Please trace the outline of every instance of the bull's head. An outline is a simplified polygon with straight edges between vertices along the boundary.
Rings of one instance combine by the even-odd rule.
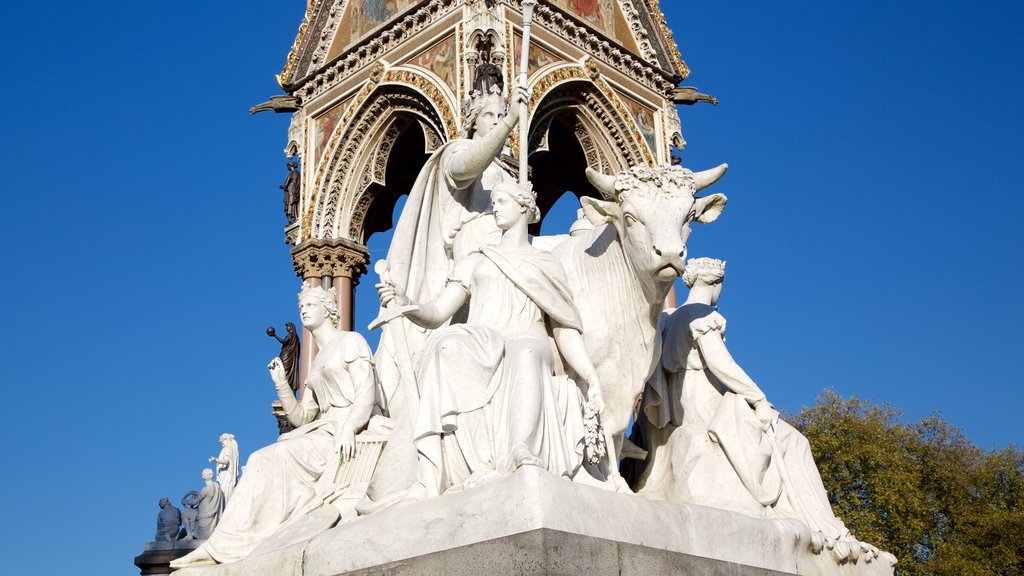
[[[709,223],[714,221],[723,210],[727,201],[726,196],[720,193],[698,198],[696,194],[716,182],[728,168],[725,163],[715,168],[695,173],[679,166],[635,167],[612,176],[601,174],[588,167],[586,171],[589,180],[609,201],[598,200],[588,197],[581,198],[584,213],[593,224],[611,223],[617,230],[627,258],[638,275],[649,275],[662,284],[672,281],[682,273],[685,264],[687,243],[692,222]]]

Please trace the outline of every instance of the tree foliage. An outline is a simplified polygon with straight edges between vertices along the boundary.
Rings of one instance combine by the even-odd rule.
[[[835,512],[846,523],[856,537],[898,556],[897,575],[1001,576],[1024,575],[1024,452],[1012,445],[1002,450],[982,450],[964,437],[963,432],[936,414],[909,424],[902,422],[902,412],[889,405],[881,405],[854,397],[847,399],[826,390],[811,407],[802,409],[791,421],[808,439]]]

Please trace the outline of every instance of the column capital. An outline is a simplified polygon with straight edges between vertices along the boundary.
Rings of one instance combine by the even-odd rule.
[[[362,275],[366,273],[370,257],[369,249],[356,242],[342,238],[337,239],[311,239],[303,242],[292,249],[291,254],[296,275],[303,279],[330,277],[345,277],[357,282]]]

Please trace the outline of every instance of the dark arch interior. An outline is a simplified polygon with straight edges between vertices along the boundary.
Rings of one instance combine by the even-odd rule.
[[[582,196],[601,197],[597,191],[586,178],[585,170],[588,165],[582,147],[573,131],[575,116],[570,112],[559,115],[553,119],[549,127],[547,142],[547,150],[538,151],[531,155],[534,188],[537,193],[537,199],[542,215],[547,215],[551,208],[567,191],[571,192],[578,198]],[[531,234],[540,234],[540,222],[531,228]]]
[[[389,230],[393,227],[392,216],[394,207],[400,197],[409,193],[418,174],[429,156],[425,151],[425,141],[422,129],[417,121],[411,118],[404,118],[400,120],[406,124],[393,147],[388,158],[385,174],[385,185],[372,184],[368,192],[373,199],[369,207],[363,224],[364,230],[363,238],[366,239],[376,233]]]

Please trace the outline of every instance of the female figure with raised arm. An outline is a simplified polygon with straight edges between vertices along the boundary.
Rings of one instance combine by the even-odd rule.
[[[660,366],[648,384],[643,407],[650,424],[650,458],[637,486],[639,493],[678,502],[693,503],[727,509],[757,517],[797,520],[807,527],[808,545],[817,553],[826,545],[838,561],[844,561],[852,554],[881,554],[876,548],[856,542],[841,520],[834,515],[806,438],[778,416],[761,389],[733,359],[725,344],[726,321],[716,307],[724,279],[725,261],[701,257],[688,261],[682,277],[690,290],[685,303],[670,314],[663,324],[663,353]]]
[[[498,85],[492,85],[486,94],[474,91],[465,104],[462,137],[446,142],[429,158],[417,177],[397,224],[387,258],[392,282],[399,287],[411,298],[418,301],[432,300],[443,290],[454,263],[483,246],[496,243],[502,234],[488,214],[491,190],[499,183],[518,181],[512,167],[502,162],[500,158],[509,135],[519,122],[519,106],[515,104],[527,100],[525,88],[514,88],[515,103],[508,107]],[[378,353],[378,366],[389,406],[398,387],[398,376],[389,344],[388,327]],[[411,349],[415,352],[421,347],[426,337],[422,330],[412,330],[409,337]]]
[[[262,542],[292,522],[318,507],[327,496],[321,476],[332,482],[340,462],[355,457],[355,435],[367,426],[374,404],[376,383],[369,347],[361,335],[337,328],[339,315],[334,290],[305,286],[299,296],[300,315],[304,326],[310,330],[319,351],[312,361],[301,400],[295,399],[280,359],[276,357],[268,366],[280,400],[289,420],[297,429],[280,436],[276,442],[253,453],[248,460],[242,477],[225,512],[211,537],[193,552],[173,562],[171,567],[234,562],[247,556]]]
[[[540,219],[533,194],[516,183],[500,183],[492,190],[493,220],[502,233],[497,245],[483,247],[457,262],[442,291],[431,301],[414,302],[392,283],[377,285],[384,306],[394,300],[404,306],[417,303],[419,309],[406,313],[409,320],[424,328],[438,328],[469,302],[468,321],[463,324],[452,324],[431,334],[419,357],[415,372],[421,396],[414,421],[413,437],[418,459],[418,482],[411,495],[436,495],[491,476],[510,473],[522,465],[540,466],[555,474],[572,477],[582,462],[582,420],[578,390],[554,376],[549,330],[563,358],[585,381],[589,397],[599,412],[603,407],[600,383],[583,343],[578,315],[571,299],[563,269],[554,257],[529,245],[527,225]]]

